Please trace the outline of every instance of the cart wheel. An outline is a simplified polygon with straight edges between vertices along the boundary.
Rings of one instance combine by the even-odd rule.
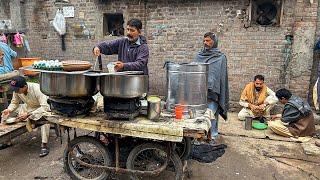
[[[175,150],[182,161],[183,160],[187,160],[192,150],[192,146],[191,139],[190,137],[184,137],[182,141],[183,142],[177,143],[176,142],[176,146]]]
[[[67,146],[64,152],[64,166],[65,170],[69,175],[73,179],[93,179],[98,180],[107,179],[109,175],[106,171],[102,169],[86,167],[79,164],[74,158],[75,155],[80,160],[89,164],[100,165],[110,166],[111,162],[110,154],[100,141],[92,137],[86,136],[81,136],[76,138],[71,141],[69,146]],[[69,151],[68,147],[70,147]]]
[[[155,170],[159,168],[164,164],[167,157],[167,153],[166,149],[162,146],[158,144],[152,143],[146,143],[135,147],[130,153],[128,157],[126,165],[128,169],[146,171],[150,171]],[[167,168],[159,175],[162,177],[155,177],[149,178],[153,180],[158,179],[172,179],[173,176],[175,180],[183,180],[183,168],[182,163],[179,157],[176,152],[172,152]],[[148,177],[142,177],[135,175],[129,177],[134,180],[144,179],[148,179]]]

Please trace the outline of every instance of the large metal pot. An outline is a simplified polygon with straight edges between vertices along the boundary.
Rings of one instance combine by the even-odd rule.
[[[97,87],[98,77],[95,77],[85,76],[81,73],[77,72],[56,72],[52,71],[52,72],[47,71],[45,72],[41,72],[40,77],[40,89],[44,94],[49,96],[64,97],[81,97],[92,96],[96,94],[98,92]]]
[[[148,76],[146,75],[123,74],[122,74],[115,74],[111,75],[106,75],[100,76],[100,92],[103,96],[108,97],[129,98],[141,97],[144,93],[147,93],[148,89]]]

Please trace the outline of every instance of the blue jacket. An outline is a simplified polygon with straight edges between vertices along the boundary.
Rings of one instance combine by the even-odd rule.
[[[3,61],[3,65],[4,66],[0,65],[0,74],[3,74],[13,71],[12,58],[15,58],[17,55],[17,53],[10,48],[7,44],[0,42],[0,48],[4,53]]]
[[[148,67],[147,67],[149,55],[149,51],[145,36],[140,36],[139,39],[139,43],[130,43],[128,39],[126,38],[121,38],[116,40],[103,42],[98,44],[97,46],[101,50],[102,54],[107,55],[119,54],[118,55],[118,60],[122,61],[124,64],[124,71],[143,71],[145,75],[148,75]]]

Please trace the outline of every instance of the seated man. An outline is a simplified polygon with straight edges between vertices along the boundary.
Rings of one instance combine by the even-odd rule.
[[[263,119],[263,121],[266,117],[270,117],[270,111],[272,107],[276,104],[278,100],[275,95],[275,93],[264,84],[264,76],[260,75],[256,75],[254,78],[254,81],[246,85],[241,95],[240,101],[239,104],[244,107],[243,108],[238,114],[239,121],[240,120],[245,120],[245,117],[258,117]]]
[[[313,136],[315,132],[315,127],[313,114],[311,108],[308,103],[303,101],[302,99],[298,97],[293,95],[289,90],[285,89],[281,89],[276,92],[276,95],[279,100],[284,106],[283,110],[282,115],[273,115],[268,123],[270,129],[277,134],[287,137],[294,137]],[[281,117],[281,120],[276,120],[274,119]]]
[[[4,74],[13,71],[12,58],[16,57],[17,55],[17,53],[11,49],[8,45],[2,42],[0,42],[0,74]]]
[[[19,121],[23,121],[28,119],[35,120],[35,121],[40,119],[45,111],[49,111],[50,107],[47,102],[47,96],[43,94],[40,90],[39,84],[35,83],[27,83],[24,77],[20,76],[13,78],[10,84],[13,91],[14,91],[11,102],[7,109],[2,111],[2,117],[5,119],[12,113],[18,109],[18,113],[17,120]],[[41,148],[40,157],[46,156],[49,152],[47,145],[48,140],[49,136],[50,124],[46,124],[41,127],[41,133],[42,141]],[[20,106],[20,102],[26,103],[21,105]]]

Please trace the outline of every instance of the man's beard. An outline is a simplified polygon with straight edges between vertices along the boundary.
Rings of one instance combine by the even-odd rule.
[[[135,38],[135,39],[131,36],[127,35],[128,38],[130,42],[134,42],[137,41],[138,38]]]
[[[255,87],[256,91],[260,91],[262,88],[263,87]]]
[[[209,45],[204,44],[204,50],[208,50],[212,48],[208,46]]]

